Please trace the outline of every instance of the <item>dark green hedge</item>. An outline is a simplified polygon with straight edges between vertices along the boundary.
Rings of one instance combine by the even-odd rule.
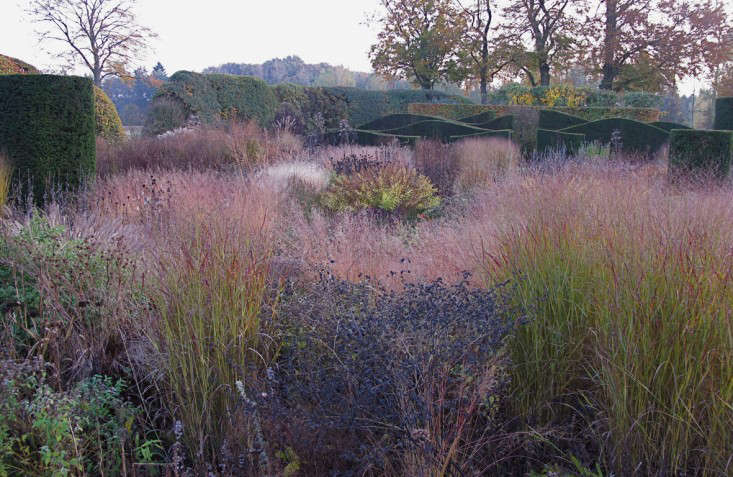
[[[585,134],[579,133],[568,133],[552,130],[538,129],[537,134],[537,152],[541,154],[556,151],[564,151],[571,155],[575,155],[585,141]]]
[[[96,164],[95,135],[95,113],[93,85],[91,80],[79,77],[46,75],[12,75],[0,77],[0,150],[7,154],[14,167],[14,179],[31,187],[37,203],[43,200],[49,184],[67,187],[77,186],[83,177],[94,173]]]
[[[494,119],[485,123],[478,124],[474,125],[482,129],[493,130],[508,130],[513,129],[514,125],[514,115],[505,115]]]
[[[293,132],[300,134],[310,134],[322,132],[317,129],[322,126],[318,122],[323,121],[326,130],[339,128],[341,120],[348,119],[348,113],[346,105],[341,98],[320,87],[305,87],[287,83],[276,85],[272,88],[279,104],[275,117],[275,121],[283,121],[289,116],[293,122]]]
[[[599,142],[603,144],[610,144],[615,130],[620,133],[622,151],[631,154],[652,154],[656,152],[666,144],[669,138],[669,132],[642,122],[620,118],[615,118],[591,122],[567,128],[559,131],[565,133],[576,133],[585,134],[587,142]]]
[[[460,96],[450,95],[442,92],[421,90],[405,90],[373,91],[350,87],[326,87],[324,90],[341,98],[347,105],[349,122],[353,125],[364,124],[390,114],[407,113],[409,104],[419,102],[462,104],[472,104],[469,100]],[[426,114],[430,116],[440,116],[438,115]]]
[[[384,132],[390,134],[408,136],[420,136],[418,137],[437,139],[448,141],[453,136],[464,136],[484,132],[486,130],[455,121],[443,120],[426,120],[406,126],[385,131]]]
[[[558,111],[550,110],[539,110],[539,117],[538,128],[544,130],[555,131],[567,128],[586,123],[588,121],[580,117]]]
[[[441,118],[419,115],[415,115],[404,113],[399,113],[397,114],[391,114],[377,119],[362,125],[357,129],[376,131],[385,131],[403,127],[420,122],[430,120],[441,120]]]
[[[347,142],[367,146],[373,146],[389,144],[396,140],[402,145],[414,145],[419,138],[416,136],[411,136],[388,134],[376,131],[362,130],[350,130],[347,134],[340,131],[330,131],[325,134],[323,139],[326,144],[336,145],[342,144]]]
[[[691,174],[710,174],[718,178],[725,178],[729,175],[731,163],[733,159],[733,131],[683,130],[673,130],[670,134],[669,167],[670,178],[676,179]]]
[[[692,129],[685,125],[677,123],[672,122],[660,121],[649,123],[650,125],[664,130],[668,132],[674,129]]]
[[[467,135],[463,135],[451,136],[450,139],[452,141],[459,141],[464,139],[477,138],[498,138],[505,139],[511,141],[513,132],[512,130],[489,130],[481,132]]]
[[[470,105],[470,107],[463,105],[418,103],[408,105],[408,112],[412,114],[419,114],[437,116],[447,118],[459,118],[491,111],[500,116],[514,113],[518,110],[530,109],[541,110],[549,109],[542,106],[508,105]],[[606,107],[591,107],[573,108],[556,106],[550,109],[576,116],[587,121],[593,121],[620,117],[645,122],[659,121],[660,110],[652,108],[631,108],[610,106]]]
[[[719,130],[733,130],[733,97],[720,97],[722,98],[717,98],[715,106],[715,116],[714,129]]]
[[[464,118],[458,119],[458,121],[474,125],[485,123],[492,121],[496,116],[493,111],[486,111],[481,113],[470,116]]]
[[[272,89],[263,81],[254,77],[217,74],[202,74],[185,71],[179,71],[170,77],[169,81],[162,85],[156,94],[156,98],[167,98],[182,102],[187,115],[195,115],[205,122],[209,122],[221,119],[255,120],[263,126],[268,125],[273,119],[277,110],[279,103]]]

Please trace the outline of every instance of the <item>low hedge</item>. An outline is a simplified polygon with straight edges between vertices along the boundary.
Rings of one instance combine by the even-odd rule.
[[[733,130],[733,97],[721,97],[716,99],[715,108],[715,114],[714,129],[719,130]]]
[[[449,141],[458,141],[463,139],[478,138],[480,137],[485,138],[492,138],[490,137],[505,139],[511,141],[513,136],[513,130],[492,130],[466,135],[451,136]]]
[[[539,117],[538,128],[547,131],[556,131],[570,127],[576,126],[588,122],[588,121],[580,117],[554,110],[539,110]]]
[[[365,124],[390,114],[407,113],[431,116],[443,116],[439,114],[425,114],[408,111],[408,106],[413,103],[446,103],[459,109],[474,106],[471,101],[463,97],[435,91],[417,90],[402,90],[374,91],[351,87],[325,87],[325,91],[338,97],[346,104],[349,122],[354,125]],[[463,117],[472,113],[467,112]]]
[[[492,111],[498,116],[512,114],[516,111],[522,109],[551,110],[575,116],[586,121],[593,121],[617,117],[635,120],[643,122],[654,122],[660,119],[660,111],[653,108],[598,107],[571,108],[567,107],[558,107],[548,108],[540,106],[508,105],[471,105],[469,113],[465,114],[466,106],[458,106],[447,104],[415,103],[408,106],[408,113],[443,117],[449,119],[455,119],[471,115],[476,115],[488,111]]]
[[[440,120],[441,118],[403,113],[396,114],[391,114],[377,119],[362,125],[358,127],[359,130],[384,131],[408,126],[419,122],[431,120]]]
[[[373,146],[389,144],[396,140],[402,145],[407,145],[414,146],[419,137],[415,136],[411,136],[388,134],[382,132],[356,129],[357,130],[350,130],[347,134],[341,131],[335,130],[330,131],[325,134],[323,139],[326,144],[335,145],[339,145],[345,143],[353,143],[366,146]]]
[[[650,125],[664,130],[668,132],[672,131],[674,129],[693,129],[682,124],[672,122],[660,121],[649,123]]]
[[[585,134],[586,140],[608,144],[612,142],[614,131],[620,132],[621,151],[632,154],[643,154],[647,155],[655,153],[667,143],[669,138],[669,132],[642,122],[621,118],[614,118],[590,122],[564,129],[558,132]]]
[[[486,105],[470,104],[456,104],[429,102],[415,102],[408,104],[407,113],[414,114],[441,117],[446,119],[457,120],[481,114],[491,110]]]
[[[25,194],[30,185],[36,202],[42,202],[50,184],[66,187],[73,187],[79,184],[85,177],[94,173],[96,167],[95,132],[95,104],[93,83],[88,78],[48,75],[9,75],[0,77],[0,150],[7,154],[14,168],[14,180],[19,181]]]
[[[481,133],[486,130],[455,121],[443,120],[426,120],[406,126],[385,131],[384,132],[390,134],[408,136],[416,136],[424,138],[440,139],[447,142],[453,136],[463,136]]]
[[[514,115],[504,115],[487,122],[485,123],[477,124],[474,126],[482,129],[493,130],[512,130],[514,127]]]
[[[676,180],[686,176],[693,176],[697,174],[710,174],[715,177],[721,179],[728,177],[733,159],[733,132],[717,130],[674,130],[670,133],[669,172],[671,178]]]
[[[586,136],[582,133],[569,133],[551,130],[542,129],[538,129],[537,134],[537,144],[536,149],[538,153],[543,154],[555,151],[564,151],[571,155],[575,155],[585,141]]]
[[[486,123],[493,120],[496,116],[493,111],[486,111],[481,113],[466,117],[458,119],[461,123],[462,122],[469,124],[478,125],[476,124]]]

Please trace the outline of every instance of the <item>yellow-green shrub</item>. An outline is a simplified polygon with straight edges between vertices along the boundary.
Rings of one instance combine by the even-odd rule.
[[[437,191],[428,178],[418,173],[415,169],[396,163],[392,163],[381,167],[370,167],[350,175],[336,175],[323,195],[321,201],[324,206],[334,211],[355,211],[369,209],[382,211],[396,214],[402,217],[414,218],[437,207],[440,203]]]

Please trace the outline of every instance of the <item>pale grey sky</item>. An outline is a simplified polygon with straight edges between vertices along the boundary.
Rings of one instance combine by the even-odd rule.
[[[367,55],[370,45],[375,41],[376,32],[363,25],[367,13],[376,12],[379,0],[138,0],[138,18],[140,23],[153,29],[160,37],[153,42],[154,50],[144,64],[150,68],[159,59],[170,73],[183,69],[196,71],[226,62],[259,63],[277,57],[297,55],[309,63],[325,62],[359,71],[371,71]],[[28,2],[23,0],[0,0],[0,53],[21,59],[41,68],[51,67],[58,63],[55,58],[40,51],[34,32],[35,27],[26,17],[23,11]]]
[[[139,63],[149,68],[157,61],[161,61],[169,73],[184,69],[196,71],[227,62],[244,63],[259,63],[277,57],[297,55],[309,63],[325,62],[359,71],[371,71],[367,53],[377,34],[377,30],[364,25],[365,15],[378,11],[380,0],[138,0],[138,15],[140,23],[152,28],[160,37],[154,41],[152,53]],[[42,52],[34,34],[34,26],[26,17],[23,11],[28,2],[24,0],[0,0],[0,53],[21,59],[43,69],[53,68],[59,64],[54,56]],[[702,86],[703,82],[687,79],[679,87],[684,94]],[[732,10],[733,0],[719,0]]]

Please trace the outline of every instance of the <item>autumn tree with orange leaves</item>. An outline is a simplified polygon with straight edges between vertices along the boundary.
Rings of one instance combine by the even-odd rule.
[[[587,36],[591,45],[592,55],[602,74],[600,89],[615,90],[620,88],[616,81],[624,66],[643,60],[665,79],[666,86],[673,88],[677,80],[687,76],[700,76],[709,74],[726,61],[730,45],[732,28],[722,4],[715,4],[709,0],[696,1],[686,0],[603,0],[590,20]]]

